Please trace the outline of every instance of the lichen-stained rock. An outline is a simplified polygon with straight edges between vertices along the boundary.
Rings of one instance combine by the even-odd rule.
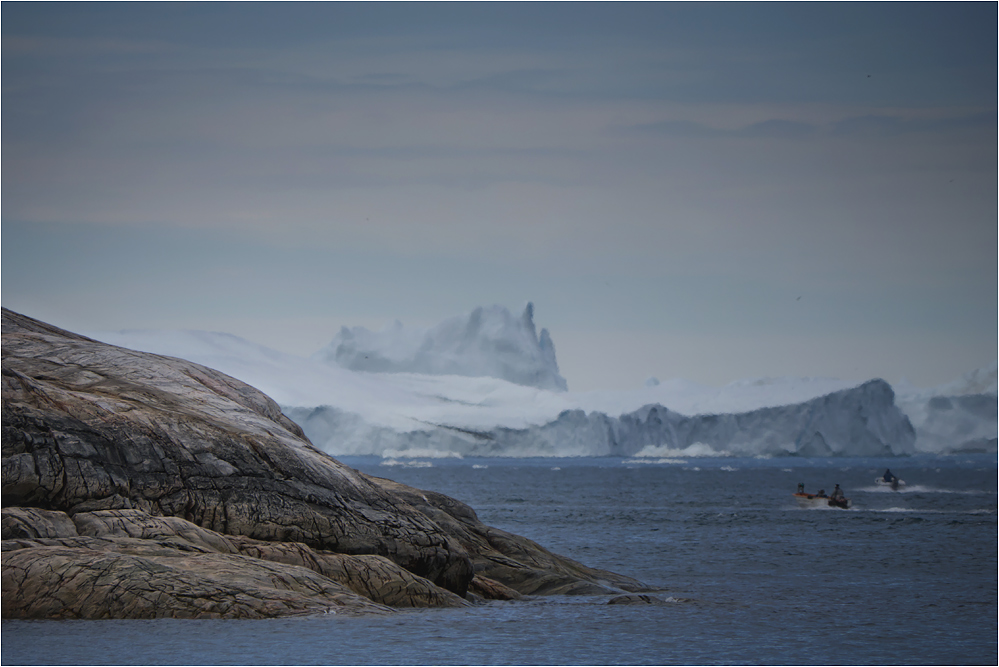
[[[445,495],[434,492],[415,489],[390,480],[372,477],[374,481],[418,509],[432,519],[461,544],[471,555],[477,577],[493,580],[522,594],[530,595],[553,594],[603,594],[618,593],[622,590],[635,592],[649,590],[644,584],[634,579],[604,570],[588,567],[571,559],[554,554],[531,540],[481,523],[471,507]]]
[[[469,593],[476,595],[486,600],[516,600],[523,597],[519,592],[499,582],[477,574],[472,580],[469,586]]]
[[[48,538],[71,537],[79,534],[72,519],[64,512],[21,507],[3,507],[2,512],[2,540],[17,538]]]
[[[214,531],[208,530],[178,517],[155,517],[139,510],[100,510],[92,512],[78,513],[71,518],[80,535],[98,537],[130,537],[142,539],[155,539],[166,540],[179,539],[215,552],[230,554],[240,553],[228,538]]]
[[[382,556],[370,555],[352,556],[314,550],[302,543],[266,542],[240,536],[227,537],[175,517],[153,517],[139,510],[105,510],[76,514],[71,518],[63,512],[33,510],[26,508],[4,508],[2,512],[4,521],[3,552],[44,546],[112,552],[143,557],[164,557],[188,555],[195,553],[213,553],[253,558],[294,567],[305,567],[374,602],[395,607],[462,607],[468,604],[461,597],[409,572]],[[32,527],[31,520],[38,516],[48,524],[60,526],[60,530],[40,531]],[[176,570],[183,570],[188,561],[181,559],[168,562]]]
[[[93,341],[3,309],[3,504],[65,510],[70,513],[103,509],[140,509],[152,515],[181,517],[215,532],[272,541],[295,541],[338,553],[383,555],[406,569],[462,596],[473,574],[468,554],[431,520],[353,470],[314,448],[274,402],[258,391],[226,375],[183,360],[127,350]]]
[[[469,506],[442,495],[367,476],[317,450],[267,396],[231,377],[186,361],[106,345],[3,309],[2,373],[3,617],[41,618],[256,617],[338,610],[382,612],[390,606],[462,606],[470,585],[480,599],[514,599],[521,594],[637,592],[647,589],[637,581],[554,555],[532,541],[482,524]]]
[[[314,550],[301,543],[283,543],[265,542],[243,538],[232,538],[241,553],[270,561],[303,566],[315,571],[376,602],[394,607],[462,607],[468,604],[461,597],[405,570],[382,556],[372,555],[352,556]]]
[[[2,575],[2,614],[4,618],[86,619],[117,618],[257,618],[320,613],[389,613],[392,609],[377,604],[306,568],[283,565],[241,556],[206,553],[137,556],[119,552],[57,546],[33,546],[4,552]]]

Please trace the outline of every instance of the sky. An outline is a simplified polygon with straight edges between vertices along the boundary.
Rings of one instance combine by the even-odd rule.
[[[227,332],[294,354],[309,355],[327,344],[341,326],[431,325],[482,305],[501,304],[516,312],[531,300],[537,326],[549,328],[569,390],[636,388],[651,376],[718,384],[760,376],[820,376],[862,381],[876,377],[930,387],[994,362],[997,356],[997,3],[517,3],[1,3],[2,11],[2,164],[0,298],[3,306],[71,330],[196,329]]]

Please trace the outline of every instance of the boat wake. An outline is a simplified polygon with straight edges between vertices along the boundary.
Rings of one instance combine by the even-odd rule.
[[[868,508],[864,510],[875,513],[904,513],[950,515],[972,515],[993,514],[997,513],[995,509],[982,508],[970,510],[962,510],[958,511],[943,509],[911,508],[894,507],[888,508]]]
[[[923,485],[907,485],[894,490],[887,486],[862,487],[857,490],[866,493],[901,494],[924,493],[955,494],[962,495],[996,495],[999,491],[947,489]]]
[[[623,464],[628,465],[638,464],[653,465],[658,465],[687,464],[688,460],[684,459],[670,458],[659,458],[655,459],[643,458],[631,458],[622,461]]]
[[[859,510],[851,504],[849,508],[834,507],[826,505],[807,505],[799,503],[794,503],[796,504],[786,506],[785,509],[790,510],[821,511],[827,511],[846,512]]]

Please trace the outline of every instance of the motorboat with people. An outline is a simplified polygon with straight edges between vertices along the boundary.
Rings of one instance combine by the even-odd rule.
[[[896,492],[900,487],[905,486],[905,482],[892,473],[890,469],[886,469],[884,475],[875,479],[875,483],[880,486],[887,486]]]
[[[833,492],[827,495],[824,489],[820,489],[817,493],[806,493],[804,489],[804,484],[799,483],[797,491],[793,495],[799,506],[805,508],[811,508],[830,507],[834,508],[847,509],[852,506],[852,501],[848,498],[846,498],[838,483]]]

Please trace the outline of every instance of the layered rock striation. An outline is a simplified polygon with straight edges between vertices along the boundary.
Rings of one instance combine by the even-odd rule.
[[[128,350],[91,340],[4,309],[2,350],[3,544],[3,617],[32,618],[264,617],[316,612],[386,613],[403,606],[460,606],[477,597],[514,598],[521,594],[637,592],[643,585],[619,575],[590,568],[551,553],[531,541],[481,524],[471,508],[451,498],[361,474],[318,450],[268,396],[224,374],[184,360]]]

